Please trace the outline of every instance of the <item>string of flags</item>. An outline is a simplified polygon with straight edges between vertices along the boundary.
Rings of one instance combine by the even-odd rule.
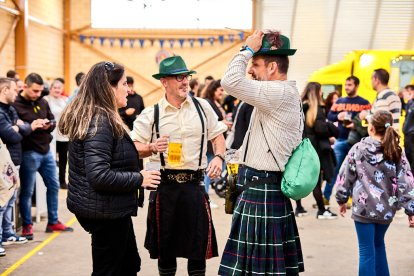
[[[212,47],[216,42],[223,44],[226,39],[232,43],[234,42],[236,38],[235,34],[229,34],[227,35],[223,35],[204,37],[193,38],[167,39],[154,39],[132,38],[120,38],[108,37],[100,36],[100,37],[84,35],[79,35],[79,39],[80,43],[88,43],[88,41],[90,45],[95,45],[95,41],[99,42],[100,46],[104,46],[106,42],[111,47],[115,46],[116,41],[121,48],[125,46],[125,42],[127,42],[130,48],[134,48],[136,46],[143,48],[148,42],[152,47],[157,42],[162,49],[165,45],[165,43],[168,43],[169,47],[174,48],[177,44],[182,48],[187,42],[192,49],[197,43],[202,47],[208,42]],[[237,37],[240,41],[244,40],[245,32],[240,32]]]

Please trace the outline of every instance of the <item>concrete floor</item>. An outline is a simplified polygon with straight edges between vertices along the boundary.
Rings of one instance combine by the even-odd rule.
[[[91,259],[90,236],[80,226],[76,221],[72,226],[76,229],[74,233],[62,233],[28,258],[27,255],[53,235],[45,233],[46,218],[42,222],[34,225],[34,240],[24,245],[6,246],[7,256],[0,258],[0,276],[7,275],[31,275],[35,276],[46,275],[62,276],[71,275],[90,275],[92,266]],[[358,265],[358,250],[353,221],[348,212],[346,217],[328,221],[322,221],[316,220],[316,210],[311,208],[314,199],[310,195],[303,202],[310,215],[297,219],[305,261],[305,272],[300,275],[311,276],[335,275],[340,276],[357,275]],[[407,217],[400,212],[397,216],[387,232],[386,239],[389,266],[391,275],[414,276],[414,229],[408,227]],[[157,266],[157,261],[149,258],[149,254],[143,247],[145,232],[146,208],[139,210],[139,215],[134,220],[134,224],[138,246],[142,260],[142,269],[139,275],[148,276],[158,275]],[[224,213],[224,206],[212,210],[218,239],[219,253],[223,250],[230,228],[231,216]],[[60,190],[60,219],[66,223],[74,217],[66,208],[66,191]],[[220,257],[207,261],[207,275],[217,275]],[[187,275],[185,260],[179,260],[178,265],[177,275]],[[20,260],[20,264],[11,274],[3,273]],[[224,204],[223,200],[212,194],[212,200],[220,205]],[[336,212],[338,210],[336,205],[331,209]]]

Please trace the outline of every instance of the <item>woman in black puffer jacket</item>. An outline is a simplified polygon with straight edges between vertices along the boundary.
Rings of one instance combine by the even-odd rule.
[[[305,127],[304,129],[305,135],[311,142],[318,154],[321,165],[321,171],[319,181],[313,191],[313,195],[318,206],[317,219],[333,219],[337,218],[337,215],[331,212],[329,208],[325,208],[321,188],[323,180],[332,181],[335,167],[335,156],[330,144],[329,137],[337,137],[339,133],[336,126],[328,122],[325,113],[324,104],[322,98],[321,84],[314,82],[309,82],[306,86],[301,96],[303,103],[303,110],[305,117]]]
[[[100,62],[92,67],[83,80],[77,95],[63,112],[59,125],[60,132],[69,137],[69,182],[67,204],[70,211],[75,214],[82,227],[92,235],[92,243],[93,275],[135,275],[140,269],[141,263],[137,248],[131,216],[137,216],[138,200],[138,190],[145,188],[156,188],[159,183],[160,173],[156,171],[140,171],[138,163],[138,154],[133,143],[121,118],[117,112],[118,108],[126,106],[126,98],[128,90],[124,68],[120,65],[107,62]]]

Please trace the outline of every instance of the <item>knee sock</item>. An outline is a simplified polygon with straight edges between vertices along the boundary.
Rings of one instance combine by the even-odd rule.
[[[174,276],[176,273],[177,268],[177,264],[176,259],[168,259],[164,260],[158,260],[158,264],[159,274],[161,276]]]
[[[189,259],[188,262],[187,268],[189,276],[204,276],[206,271],[206,261],[204,260],[193,260]]]

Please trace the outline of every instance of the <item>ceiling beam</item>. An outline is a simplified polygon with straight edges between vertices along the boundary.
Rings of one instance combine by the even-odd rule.
[[[381,8],[382,4],[382,0],[377,0],[376,10],[374,18],[373,26],[372,28],[371,35],[368,47],[368,49],[373,49],[375,40],[376,34],[378,28],[378,24]]]
[[[336,0],[335,7],[334,15],[333,20],[329,41],[327,52],[327,57],[326,64],[331,64],[332,62],[332,53],[333,43],[335,38],[336,28],[338,17],[339,12],[340,0]]]
[[[28,24],[29,26],[28,19],[28,0],[17,0],[16,4],[20,12],[20,19],[17,23],[15,30],[15,68],[17,72],[21,78],[25,78],[27,74],[28,66]]]
[[[64,0],[63,7],[63,25],[65,33],[64,32],[63,41],[64,61],[63,59],[64,70],[65,88],[66,93],[69,94],[71,93],[70,89],[71,69],[71,62],[70,58],[71,50],[70,46],[71,44],[70,30],[71,20],[71,0]]]

